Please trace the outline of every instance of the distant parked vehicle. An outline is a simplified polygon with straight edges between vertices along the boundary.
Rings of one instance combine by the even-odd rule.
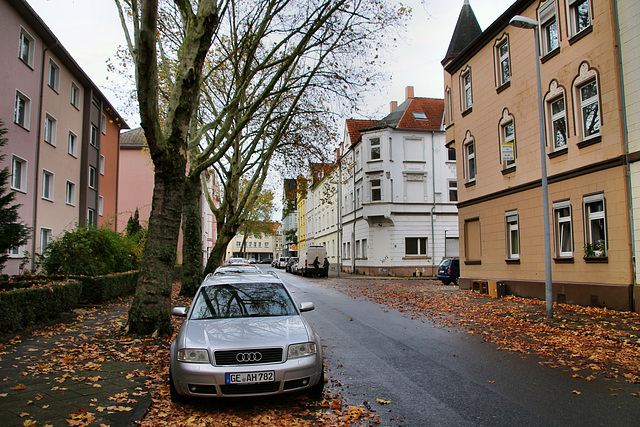
[[[280,257],[277,262],[276,266],[274,267],[278,268],[282,268],[282,269],[286,268],[286,265],[290,257]]]
[[[248,265],[249,263],[246,259],[237,257],[231,257],[226,263],[226,265]]]
[[[438,269],[437,278],[442,281],[444,285],[448,285],[453,282],[457,286],[459,283],[460,270],[459,265],[459,258],[444,258],[439,265]]]
[[[298,272],[303,276],[310,276],[327,277],[327,271],[322,267],[327,254],[326,249],[322,246],[308,246],[299,250]],[[313,265],[317,257],[318,263],[318,268]]]
[[[287,263],[285,269],[285,271],[291,273],[292,271],[292,265],[298,263],[298,257],[291,257]]]
[[[270,264],[274,261],[273,260],[272,258],[267,258],[262,260],[258,263],[263,264]]]

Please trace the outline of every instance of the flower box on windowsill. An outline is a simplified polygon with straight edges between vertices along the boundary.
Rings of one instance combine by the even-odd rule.
[[[608,263],[608,257],[606,256],[602,256],[586,257],[585,255],[584,260],[587,263]]]

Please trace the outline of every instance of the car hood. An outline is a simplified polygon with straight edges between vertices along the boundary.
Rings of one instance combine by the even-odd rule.
[[[182,327],[177,340],[178,348],[205,348],[215,350],[226,350],[248,348],[285,347],[289,344],[313,341],[312,335],[307,324],[300,315],[289,316],[219,319],[190,320]]]

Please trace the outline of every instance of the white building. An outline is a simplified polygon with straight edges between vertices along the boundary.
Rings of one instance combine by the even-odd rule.
[[[415,98],[412,87],[407,87],[405,100],[399,107],[395,101],[391,103],[391,114],[379,121],[347,120],[344,140],[341,149],[343,153],[340,172],[343,183],[341,190],[342,243],[342,270],[371,275],[435,275],[439,263],[444,256],[458,256],[458,231],[455,151],[447,149],[443,124],[444,104],[443,99]]]

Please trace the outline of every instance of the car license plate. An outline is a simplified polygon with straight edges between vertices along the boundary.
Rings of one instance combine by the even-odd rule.
[[[261,372],[253,372],[231,373],[226,373],[226,384],[243,384],[258,383],[271,382],[275,380],[275,371],[263,371]]]

